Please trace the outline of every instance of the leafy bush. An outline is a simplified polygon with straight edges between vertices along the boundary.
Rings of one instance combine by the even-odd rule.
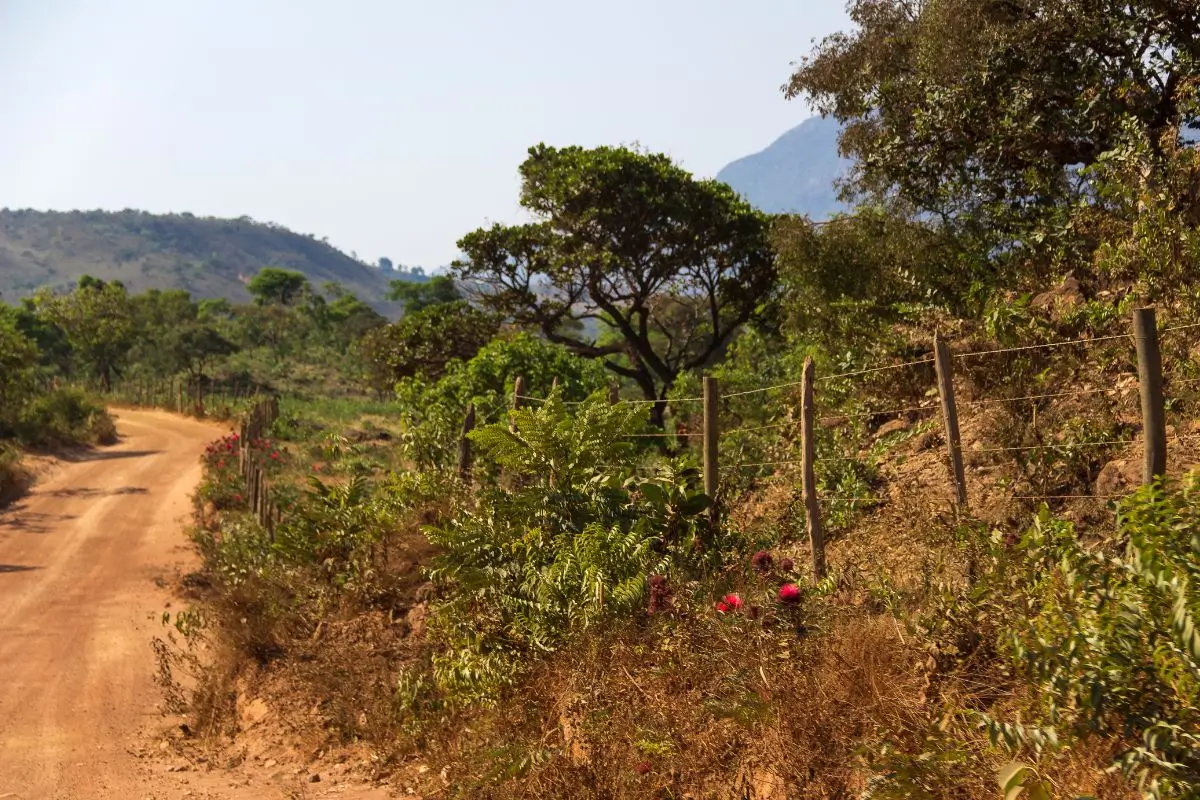
[[[645,608],[650,576],[667,574],[691,560],[701,529],[697,517],[708,505],[708,498],[695,489],[696,472],[668,467],[651,480],[632,477],[634,450],[626,436],[642,426],[641,414],[629,406],[611,406],[599,398],[585,402],[572,418],[556,393],[543,405],[512,413],[513,429],[502,423],[478,429],[471,438],[513,478],[515,489],[484,488],[474,508],[462,508],[447,525],[426,529],[429,540],[443,549],[431,573],[449,595],[436,609],[434,629],[444,646],[434,657],[434,673],[439,685],[453,696],[465,700],[489,699],[528,669],[530,654],[557,649],[571,634],[611,618],[633,616]]]
[[[1007,637],[1012,655],[1030,678],[1042,728],[987,721],[995,739],[1040,750],[1071,738],[1104,734],[1134,739],[1115,764],[1151,799],[1193,797],[1200,782],[1200,632],[1195,625],[1200,608],[1200,476],[1192,474],[1180,490],[1166,491],[1161,485],[1144,488],[1120,505],[1117,525],[1127,542],[1123,556],[1112,557],[1079,541],[1071,524],[1051,517],[1044,509],[1020,545],[1026,559],[1022,572],[1031,583],[1026,607]]]
[[[439,468],[451,464],[457,451],[457,442],[467,406],[474,403],[479,424],[498,420],[510,404],[514,385],[517,377],[524,377],[527,393],[534,397],[546,397],[557,377],[565,401],[579,401],[606,387],[607,373],[600,364],[578,358],[564,348],[532,335],[523,333],[491,341],[468,361],[454,361],[448,365],[445,377],[433,384],[418,378],[401,381],[397,388],[398,400],[406,410],[403,417],[407,429],[404,438],[406,455],[421,468]]]
[[[11,500],[13,496],[21,491],[26,484],[29,476],[21,466],[20,452],[13,448],[0,444],[0,506]]]
[[[81,444],[113,444],[117,439],[115,424],[103,406],[81,389],[62,388],[35,397],[22,409],[17,426],[18,438],[30,445]]]
[[[374,329],[359,342],[359,356],[365,364],[370,388],[380,392],[391,389],[401,379],[419,376],[435,380],[441,377],[448,363],[455,359],[464,360],[472,358],[497,332],[500,324],[495,317],[476,310],[464,301],[434,305],[406,314],[399,322]]]

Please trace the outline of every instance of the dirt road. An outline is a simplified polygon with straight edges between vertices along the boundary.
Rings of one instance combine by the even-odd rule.
[[[160,616],[170,597],[162,585],[194,559],[184,535],[190,495],[201,476],[199,457],[205,444],[221,433],[214,425],[152,411],[120,411],[118,415],[119,444],[69,458],[25,498],[0,514],[0,798],[109,798],[141,800],[155,776],[129,752],[141,732],[161,722],[150,640],[161,631]]]

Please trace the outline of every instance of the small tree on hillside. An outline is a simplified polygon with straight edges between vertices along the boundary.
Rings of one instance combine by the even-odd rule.
[[[661,426],[667,393],[682,372],[707,366],[717,358],[738,327],[750,320],[777,284],[766,219],[722,183],[696,179],[664,156],[622,148],[556,148],[540,145],[533,148],[520,170],[523,181],[521,204],[539,219],[533,223],[476,230],[457,243],[467,258],[453,264],[454,275],[473,288],[481,304],[525,324],[580,356],[599,359],[612,371],[635,382],[647,399],[657,400],[651,418]],[[584,333],[588,321],[613,330],[616,335],[603,341]]]
[[[452,277],[438,274],[427,281],[417,281],[395,280],[391,281],[387,299],[404,303],[406,313],[414,313],[434,305],[452,303],[463,298]]]
[[[247,289],[259,305],[276,305],[289,306],[299,299],[309,288],[308,278],[302,273],[273,267],[265,267],[247,284]]]

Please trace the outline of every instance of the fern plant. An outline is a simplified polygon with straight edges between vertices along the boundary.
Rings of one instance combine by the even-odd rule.
[[[636,615],[645,608],[649,577],[668,574],[686,561],[699,524],[697,518],[709,501],[696,487],[696,473],[671,465],[649,480],[634,477],[634,451],[627,436],[642,426],[641,414],[627,406],[611,406],[600,400],[584,402],[573,416],[555,394],[545,404],[512,413],[511,423],[486,426],[471,434],[483,453],[517,478],[515,491],[484,487],[473,508],[460,508],[447,525],[427,528],[427,537],[442,550],[431,572],[444,591],[431,628],[444,646],[434,658],[435,677],[443,689],[460,700],[486,700],[517,679],[530,655],[557,649],[574,633],[612,618]]]

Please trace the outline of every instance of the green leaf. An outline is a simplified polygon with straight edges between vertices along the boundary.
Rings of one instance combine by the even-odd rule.
[[[1003,767],[999,772],[998,781],[1000,788],[1004,795],[1004,800],[1016,800],[1024,790],[1024,781],[1031,771],[1027,765],[1016,762],[1011,762]]]

